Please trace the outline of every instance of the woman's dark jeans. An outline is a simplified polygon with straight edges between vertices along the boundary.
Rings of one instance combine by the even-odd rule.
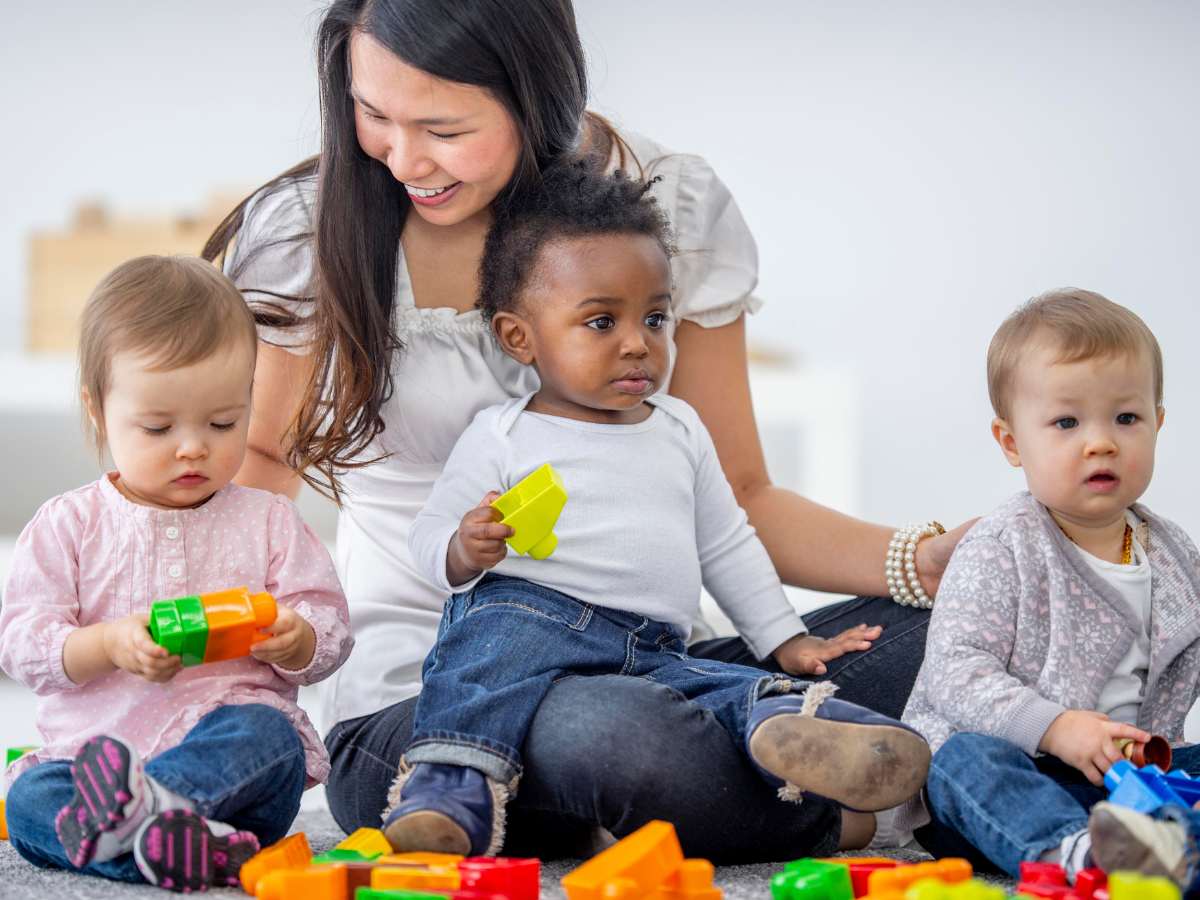
[[[826,855],[834,850],[840,834],[840,808],[832,802],[810,797],[799,805],[781,801],[750,764],[744,752],[710,714],[669,688],[628,675],[563,678],[550,690],[534,718],[523,749],[525,769],[516,800],[509,806],[505,854],[546,858],[579,855],[599,825],[620,839],[655,818],[674,823],[686,854],[720,863],[750,863]],[[929,612],[902,607],[885,598],[857,598],[816,610],[803,618],[813,634],[827,638],[860,623],[884,625],[884,632],[869,651],[849,654],[828,664],[825,677],[840,686],[838,696],[894,717],[900,716],[922,660]],[[337,723],[325,739],[333,762],[326,795],[335,818],[344,830],[378,825],[399,760],[411,737],[415,697],[370,715]],[[756,661],[738,637],[699,642],[690,648],[694,656],[771,668]]]

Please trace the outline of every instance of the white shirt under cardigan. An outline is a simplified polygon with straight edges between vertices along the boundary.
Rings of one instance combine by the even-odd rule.
[[[404,347],[393,360],[394,392],[380,412],[387,428],[363,457],[392,454],[382,461],[347,473],[342,480],[347,493],[339,518],[335,560],[349,606],[356,647],[346,664],[323,684],[325,724],[373,713],[419,693],[422,661],[434,642],[447,593],[420,575],[408,552],[408,533],[456,441],[480,409],[537,390],[537,374],[507,357],[496,345],[477,310],[459,313],[454,309],[416,307],[403,251],[399,246],[393,325]],[[752,293],[758,280],[756,243],[729,191],[702,157],[670,151],[635,133],[621,132],[648,176],[661,178],[649,190],[669,216],[680,252],[672,261],[672,316],[708,327],[724,326],[761,305]],[[316,179],[307,177],[253,198],[225,268],[248,299],[281,302],[278,295],[308,295],[313,263],[310,241],[286,239],[310,234]],[[260,329],[260,337],[304,354],[305,332]]]
[[[462,435],[409,534],[410,551],[422,574],[446,593],[467,590],[480,579],[453,586],[446,577],[447,549],[464,516],[491,490],[503,492],[548,461],[563,481],[568,499],[554,529],[558,544],[549,558],[538,560],[512,552],[490,571],[536,583],[597,606],[629,612],[673,625],[686,638],[698,609],[702,582],[760,660],[789,638],[807,630],[785,596],[775,569],[722,472],[711,437],[695,411],[686,402],[670,396],[650,397],[651,415],[636,425],[594,423],[527,411],[530,395],[482,410]]]

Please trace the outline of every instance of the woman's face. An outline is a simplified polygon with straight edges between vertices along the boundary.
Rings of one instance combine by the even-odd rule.
[[[520,153],[520,135],[515,122],[499,101],[481,87],[440,79],[405,63],[370,36],[359,31],[350,40],[351,90],[354,104],[357,138],[364,152],[388,167],[393,177],[404,185],[417,213],[430,224],[453,225],[466,221],[485,210],[512,178]]]

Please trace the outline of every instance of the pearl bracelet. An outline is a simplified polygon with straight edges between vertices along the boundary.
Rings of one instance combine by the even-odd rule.
[[[935,598],[926,593],[919,581],[915,558],[917,546],[921,539],[945,533],[945,529],[936,520],[920,524],[905,526],[895,531],[889,545],[885,566],[885,576],[892,599],[900,605],[931,609]]]

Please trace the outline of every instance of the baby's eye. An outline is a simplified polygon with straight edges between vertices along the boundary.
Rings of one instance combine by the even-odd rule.
[[[659,329],[667,322],[667,314],[660,312],[656,312],[646,316],[646,324],[653,329]]]
[[[141,426],[142,430],[147,434],[156,436],[166,434],[169,430],[170,426],[168,424],[163,426]]]
[[[603,331],[611,329],[615,323],[611,316],[600,316],[587,322],[587,326],[598,331]]]
[[[1136,413],[1128,412],[1117,414],[1116,421],[1118,425],[1131,425],[1136,423],[1139,417]]]
[[[215,429],[221,431],[227,431],[232,429],[237,423],[235,419],[234,421],[225,423],[214,422],[210,425]]]
[[[1078,420],[1074,417],[1066,416],[1058,419],[1053,423],[1055,426],[1062,430],[1072,429],[1078,426]]]

